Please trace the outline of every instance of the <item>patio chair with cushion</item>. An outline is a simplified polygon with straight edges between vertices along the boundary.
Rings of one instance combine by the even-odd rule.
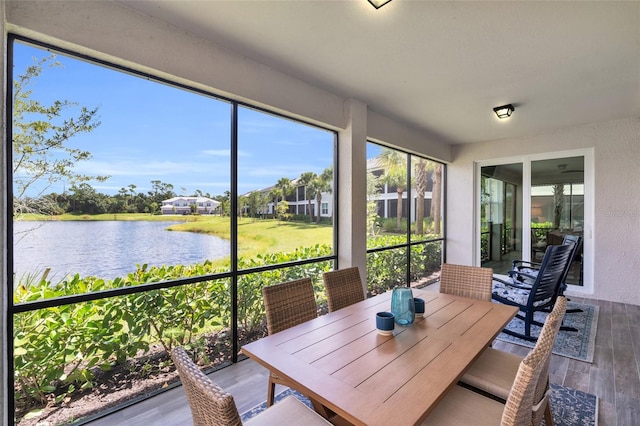
[[[505,426],[533,425],[537,426],[542,423],[543,415],[548,416],[551,411],[547,412],[549,392],[546,388],[547,379],[545,375],[547,371],[552,348],[564,313],[561,304],[553,316],[550,314],[542,330],[537,343],[527,356],[518,364],[518,368],[504,404],[474,391],[458,385],[453,387],[438,404],[435,409],[424,421],[423,425],[473,425],[478,426],[499,424]],[[550,425],[551,418],[547,416],[546,421]],[[539,386],[541,380],[543,385]]]
[[[194,426],[238,426],[242,424],[233,396],[222,389],[201,371],[182,347],[175,347],[170,354],[180,377],[191,410]],[[244,425],[289,424],[322,425],[331,424],[293,396],[289,396],[280,401],[275,405],[259,413],[247,421]]]
[[[508,399],[510,391],[523,358],[517,355],[492,348],[487,348],[469,368],[460,380],[464,384],[480,391],[494,396],[504,401]],[[549,403],[544,406],[540,405],[545,394],[549,389],[549,356],[543,367],[535,393],[534,402],[538,409],[534,415],[540,415],[544,412],[547,425],[550,425],[551,408]],[[559,326],[566,311],[566,298],[559,296],[552,311],[547,318],[541,334],[546,333],[545,327],[549,329],[551,345],[547,347],[551,351],[558,334]],[[541,344],[542,337],[536,344]]]
[[[331,271],[323,273],[323,279],[325,286],[327,298],[328,311],[332,312],[358,302],[364,300],[365,296],[360,276],[358,267],[350,267]]]
[[[482,300],[491,301],[493,269],[489,268],[443,263],[440,278],[440,292],[443,293]]]
[[[505,328],[502,332],[530,341],[536,341],[536,337],[531,334],[531,325],[543,326],[543,324],[533,318],[536,311],[548,311],[554,304],[559,295],[559,288],[562,284],[566,267],[574,248],[573,244],[566,245],[552,245],[548,246],[539,269],[535,276],[514,270],[511,276],[499,275],[494,275],[492,299],[498,302],[518,307],[521,313],[515,316],[524,322],[524,334]]]
[[[284,283],[263,287],[262,291],[266,314],[268,333],[271,335],[317,317],[317,307],[311,278],[303,278]],[[292,387],[292,383],[286,379],[272,372],[269,378],[267,400],[267,406],[271,406],[274,401],[276,384]]]
[[[582,237],[577,235],[567,234],[563,238],[562,245],[574,244],[573,252],[570,256],[570,260],[567,265],[561,285],[559,288],[559,295],[562,296],[567,288],[567,279],[574,262],[578,259],[580,262],[580,282],[582,282]],[[540,263],[536,262],[530,262],[522,260],[514,260],[512,269],[509,273],[510,275],[519,272],[534,276],[538,273]],[[582,312],[582,309],[577,308],[567,309],[567,313],[573,313]],[[564,326],[560,328],[565,331],[576,331],[578,329]]]

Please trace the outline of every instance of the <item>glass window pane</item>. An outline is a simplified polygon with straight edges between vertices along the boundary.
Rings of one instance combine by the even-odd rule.
[[[333,254],[333,166],[335,133],[245,107],[238,110],[238,231],[239,269]],[[319,208],[324,204],[328,205],[326,209]]]
[[[367,143],[367,224],[368,248],[391,246],[407,242],[407,218],[408,210],[407,201],[408,197],[407,172],[407,155],[402,152],[371,143]]]
[[[481,253],[482,266],[492,267],[496,273],[505,273],[511,266],[511,261],[522,259],[522,225],[520,219],[522,215],[522,164],[515,163],[492,166],[484,166],[481,170]]]
[[[13,189],[14,195],[14,271],[17,285],[26,285],[46,278],[53,286],[77,274],[87,285],[66,285],[71,292],[82,292],[116,287],[167,274],[174,278],[229,269],[229,243],[230,221],[227,213],[230,184],[230,104],[219,100],[60,54],[53,57],[45,50],[16,42],[14,52]]]
[[[531,203],[532,259],[541,259],[544,250],[548,244],[562,244],[565,234],[583,236],[584,222],[584,157],[580,156],[535,161],[531,161],[532,180]],[[583,257],[581,248],[573,262],[567,277],[567,284],[582,286]]]
[[[412,220],[412,229],[411,240],[414,241],[438,238],[442,237],[442,224],[443,184],[442,180],[443,164],[436,162],[417,156],[411,155],[412,173],[412,189],[413,193]]]
[[[66,424],[130,400],[132,396],[153,393],[179,380],[166,349],[182,345],[192,354],[201,367],[217,368],[231,360],[233,351],[230,331],[230,288],[228,279],[224,279],[90,302],[67,305],[14,315],[15,422],[31,411],[29,424]],[[53,406],[53,398],[66,401],[60,406]],[[37,292],[43,288],[31,287],[28,292]]]
[[[427,285],[437,279],[441,261],[441,241],[433,245],[414,244],[419,241],[430,241],[441,238],[443,233],[443,179],[444,165],[428,159],[372,143],[367,143],[367,233],[368,265],[369,287],[371,294],[391,288],[393,283],[407,283],[407,261],[410,265],[410,280],[412,286]],[[404,262],[404,276],[399,277],[396,262]],[[389,250],[380,251],[380,249],[388,246]],[[389,266],[385,269],[385,260]],[[405,253],[402,260],[400,253]],[[430,247],[438,247],[434,251]]]

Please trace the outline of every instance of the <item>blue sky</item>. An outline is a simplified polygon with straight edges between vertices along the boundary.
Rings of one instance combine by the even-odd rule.
[[[76,136],[69,141],[69,145],[90,151],[94,155],[91,160],[78,164],[75,170],[81,174],[111,176],[105,183],[89,182],[98,192],[113,194],[133,183],[136,192],[146,192],[151,189],[151,180],[173,184],[175,193],[190,195],[197,189],[214,196],[230,189],[230,104],[213,98],[57,54],[57,59],[63,68],[46,68],[30,87],[34,98],[48,105],[56,100],[69,100],[91,109],[97,107],[102,124],[93,132]],[[293,179],[306,171],[320,173],[333,162],[333,133],[242,107],[239,113],[239,193],[273,185],[282,177]],[[48,56],[47,51],[16,42],[14,50],[14,76],[20,75],[37,58]],[[61,184],[50,188],[44,193],[61,192],[69,186]]]

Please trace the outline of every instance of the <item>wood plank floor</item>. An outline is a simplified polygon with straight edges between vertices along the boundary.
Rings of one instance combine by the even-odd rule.
[[[571,297],[573,301],[600,305],[594,360],[592,364],[554,355],[552,357],[550,371],[552,382],[594,394],[599,397],[599,426],[628,426],[640,423],[640,306]],[[191,425],[192,419],[182,387],[178,387],[92,422],[90,426],[125,424],[130,426]],[[268,371],[249,359],[211,374],[212,379],[233,395],[241,413],[264,401],[266,397]],[[493,347],[525,356],[529,349],[497,340]]]

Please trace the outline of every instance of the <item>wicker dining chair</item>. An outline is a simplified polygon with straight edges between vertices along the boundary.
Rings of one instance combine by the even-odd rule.
[[[481,355],[469,368],[460,380],[463,383],[481,391],[488,393],[502,400],[507,400],[520,364],[524,358],[513,354],[488,347]],[[548,334],[552,344],[548,347],[550,353],[557,337],[566,309],[567,299],[559,296],[552,311],[548,316],[545,325],[551,323],[554,327],[547,327],[551,330]],[[549,362],[552,356],[549,356],[543,367],[534,398],[534,404],[540,403],[549,388]],[[550,402],[544,406],[540,406],[538,411],[533,414],[538,415],[543,412],[546,418],[546,424],[551,426],[551,411]],[[555,327],[557,321],[559,327]]]
[[[243,424],[232,395],[226,392],[202,372],[182,347],[175,347],[170,354],[180,377],[191,410],[194,426],[239,426]],[[264,410],[247,421],[244,425],[287,424],[326,425],[331,424],[293,396],[289,396],[280,401],[274,406]]]
[[[365,300],[365,295],[360,276],[358,267],[351,267],[335,270],[323,273],[323,279],[325,286],[328,308],[328,312],[332,312],[343,308],[350,305]]]
[[[440,292],[465,297],[487,301],[491,301],[493,269],[489,268],[443,263],[441,268],[440,285]]]
[[[262,291],[266,315],[267,325],[269,336],[317,317],[317,307],[311,278],[303,278],[284,283],[263,287]],[[272,372],[269,377],[267,400],[267,407],[274,403],[276,383],[292,388],[292,383],[285,378]]]
[[[551,425],[550,410],[547,410],[549,394],[547,386],[547,379],[544,375],[547,370],[552,348],[566,308],[566,302],[560,302],[558,309],[554,309],[547,319],[535,346],[530,352],[520,363],[505,403],[500,402],[462,386],[454,386],[437,405],[435,409],[425,420],[423,424],[428,425],[467,425],[472,424],[478,426],[499,424],[505,426],[533,425],[538,426],[542,424],[544,409],[546,425]],[[544,390],[540,396],[540,389]],[[544,383],[539,387],[540,381]]]

